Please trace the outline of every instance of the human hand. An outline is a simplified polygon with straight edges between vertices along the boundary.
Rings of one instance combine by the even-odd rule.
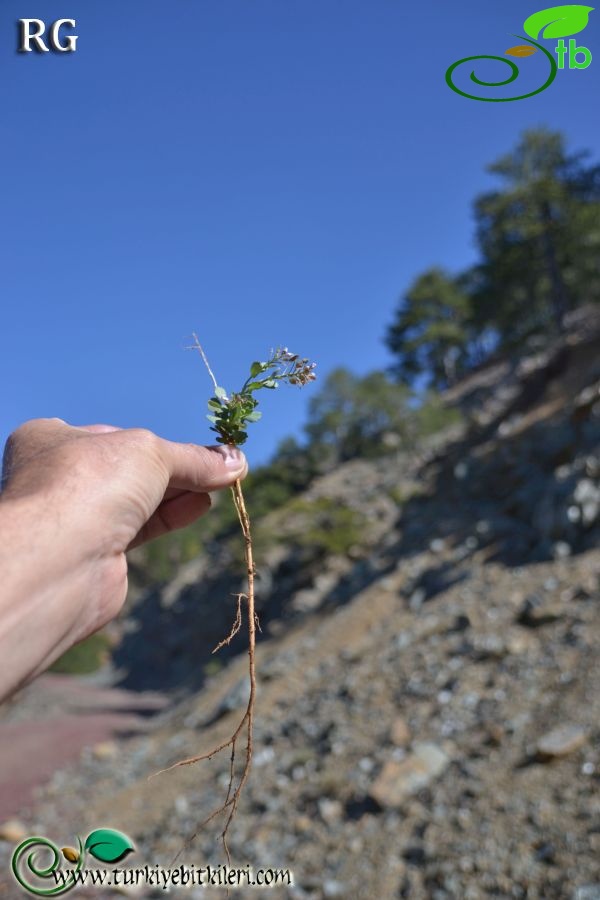
[[[95,631],[119,613],[127,592],[126,549],[192,522],[210,508],[209,492],[229,486],[248,472],[245,458],[239,450],[224,446],[210,448],[167,441],[144,429],[119,429],[103,425],[72,427],[58,419],[41,419],[25,423],[9,439],[5,453],[0,510],[0,556],[4,582],[0,592],[0,653],[12,659],[8,667],[12,686],[44,669],[70,646]]]

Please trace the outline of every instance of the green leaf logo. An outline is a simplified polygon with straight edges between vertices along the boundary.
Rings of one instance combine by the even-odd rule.
[[[84,845],[85,850],[87,851],[98,860],[107,863],[116,863],[123,859],[127,853],[136,850],[130,839],[124,833],[111,829],[98,829],[89,834]]]
[[[550,39],[571,36],[584,30],[588,23],[589,14],[594,8],[581,5],[564,5],[545,9],[533,14],[527,18],[523,26],[526,33],[534,39],[541,37]]]

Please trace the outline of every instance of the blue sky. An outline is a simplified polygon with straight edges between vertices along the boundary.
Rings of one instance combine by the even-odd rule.
[[[130,0],[126,3],[73,0],[4,0],[0,8],[0,215],[1,379],[0,441],[23,419],[56,414],[76,424],[95,422],[147,426],[172,439],[210,442],[204,404],[211,388],[198,356],[183,350],[193,329],[199,333],[220,381],[231,389],[244,379],[247,363],[281,343],[318,361],[320,374],[344,364],[361,373],[390,363],[382,338],[400,294],[420,271],[435,263],[456,271],[474,260],[471,200],[493,183],[484,166],[513,145],[524,128],[542,124],[566,131],[571,149],[588,148],[599,158],[600,10],[579,38],[597,57],[587,71],[564,71],[544,94],[516,103],[476,103],[453,94],[443,81],[446,67],[461,56],[504,52],[539,2],[408,4],[390,0]],[[309,389],[265,397],[263,421],[247,445],[249,460],[262,463],[285,434],[301,434]],[[16,54],[16,19],[35,16],[48,20],[76,17],[79,43],[76,54]],[[534,74],[544,64],[540,54],[522,63]]]

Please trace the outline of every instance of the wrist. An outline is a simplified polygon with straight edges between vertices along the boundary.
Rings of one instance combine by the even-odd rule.
[[[52,497],[40,493],[16,496],[6,493],[0,495],[0,570],[2,577],[0,588],[0,657],[4,660],[0,677],[0,698],[10,693],[53,662],[65,649],[101,625],[98,595],[105,573],[91,553],[82,554],[77,534],[64,531],[65,516]]]

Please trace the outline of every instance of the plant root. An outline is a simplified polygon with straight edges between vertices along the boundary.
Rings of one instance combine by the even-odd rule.
[[[225,802],[206,817],[200,824],[176,856],[174,862],[191,844],[203,828],[219,815],[226,814],[226,821],[220,836],[229,867],[231,864],[231,856],[227,840],[230,827],[237,810],[241,794],[250,774],[253,752],[253,731],[256,690],[255,650],[256,638],[256,629],[260,630],[259,620],[255,611],[254,590],[255,573],[250,525],[240,481],[238,479],[232,487],[233,498],[245,542],[245,556],[248,592],[237,594],[237,604],[236,615],[229,635],[214,648],[213,653],[231,642],[242,626],[242,599],[247,600],[248,626],[248,647],[250,692],[246,709],[231,737],[209,751],[200,755],[181,760],[153,774],[151,778],[180,767],[196,764],[201,761],[211,759],[226,748],[231,747],[229,780]],[[234,789],[235,775],[236,745],[244,730],[246,737],[244,766],[238,782]]]
[[[236,616],[229,635],[218,644],[215,647],[212,651],[213,654],[219,651],[224,646],[229,645],[234,636],[238,633],[241,628],[242,623],[241,604],[242,598],[247,599],[247,595],[240,592],[237,596],[237,607]]]

